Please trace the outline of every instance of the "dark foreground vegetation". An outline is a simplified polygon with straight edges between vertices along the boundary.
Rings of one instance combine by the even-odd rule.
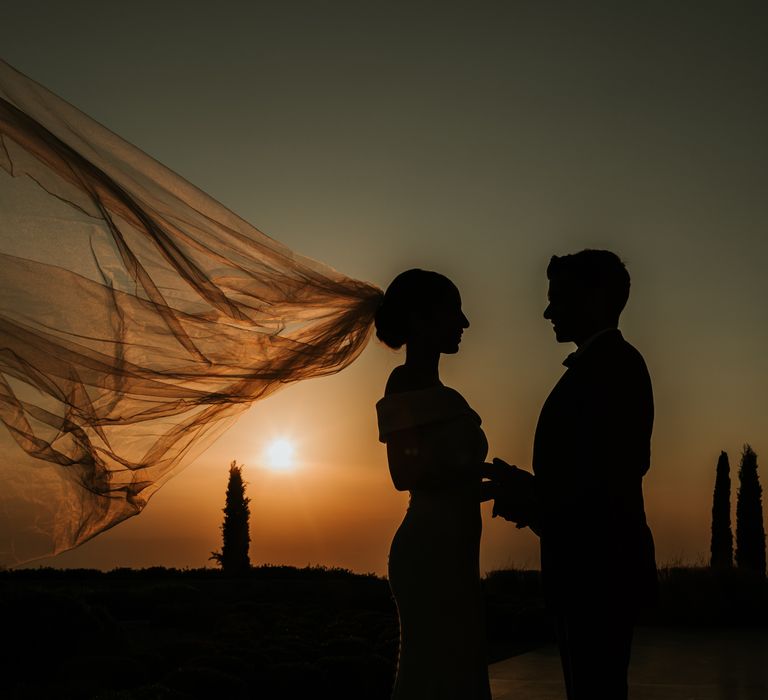
[[[386,580],[335,568],[255,567],[246,578],[226,578],[219,570],[121,569],[111,571],[35,569],[0,572],[0,617],[7,652],[0,657],[1,698],[16,699],[183,700],[198,698],[272,700],[343,698],[386,700],[389,696],[396,661],[398,629],[395,610]],[[644,619],[644,624],[768,626],[768,586],[764,580],[729,572],[679,568],[662,572],[662,605]],[[491,660],[499,660],[551,641],[552,635],[541,595],[538,571],[498,571],[488,575],[483,583],[488,612],[488,634]]]

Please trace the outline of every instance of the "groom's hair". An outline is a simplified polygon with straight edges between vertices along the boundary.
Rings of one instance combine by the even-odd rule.
[[[630,276],[622,260],[613,251],[586,249],[576,253],[563,256],[552,256],[547,269],[548,280],[556,280],[562,284],[585,290],[597,291],[603,295],[608,309],[617,319],[627,302],[630,289]]]

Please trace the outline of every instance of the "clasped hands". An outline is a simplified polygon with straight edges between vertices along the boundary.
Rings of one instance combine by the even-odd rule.
[[[493,517],[500,516],[505,519],[515,523],[518,529],[530,527],[536,531],[535,524],[538,520],[538,505],[535,492],[535,476],[529,472],[509,464],[498,458],[494,458],[492,463],[484,463],[481,467],[481,501],[494,500]]]

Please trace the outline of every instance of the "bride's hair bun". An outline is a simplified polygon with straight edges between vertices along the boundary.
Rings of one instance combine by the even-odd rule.
[[[433,305],[442,298],[449,289],[454,288],[453,283],[446,277],[436,272],[419,269],[410,269],[400,274],[391,282],[375,315],[376,337],[391,348],[398,349],[408,342],[409,320],[412,313]]]

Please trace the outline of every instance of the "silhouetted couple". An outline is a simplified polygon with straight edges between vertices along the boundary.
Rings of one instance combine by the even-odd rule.
[[[522,527],[529,526],[540,538],[543,582],[548,605],[554,617],[568,700],[622,700],[627,697],[627,675],[635,613],[656,596],[656,571],[653,541],[644,513],[642,479],[649,467],[653,409],[651,382],[642,356],[618,331],[619,316],[628,299],[630,278],[620,258],[608,251],[585,250],[576,254],[552,258],[548,267],[549,301],[543,316],[552,322],[557,342],[574,342],[578,348],[563,362],[567,369],[543,405],[534,440],[532,474],[497,459],[485,463],[488,447],[479,416],[457,391],[440,383],[439,355],[457,353],[463,331],[469,327],[456,286],[435,271],[411,270],[398,275],[388,288],[376,318],[377,337],[392,348],[406,347],[406,362],[392,372],[377,408],[381,441],[385,442],[394,487],[411,492],[407,513],[393,540],[389,560],[389,578],[400,616],[400,651],[393,700],[488,700],[490,695],[485,648],[485,624],[479,577],[480,501],[494,499],[493,512]]]

